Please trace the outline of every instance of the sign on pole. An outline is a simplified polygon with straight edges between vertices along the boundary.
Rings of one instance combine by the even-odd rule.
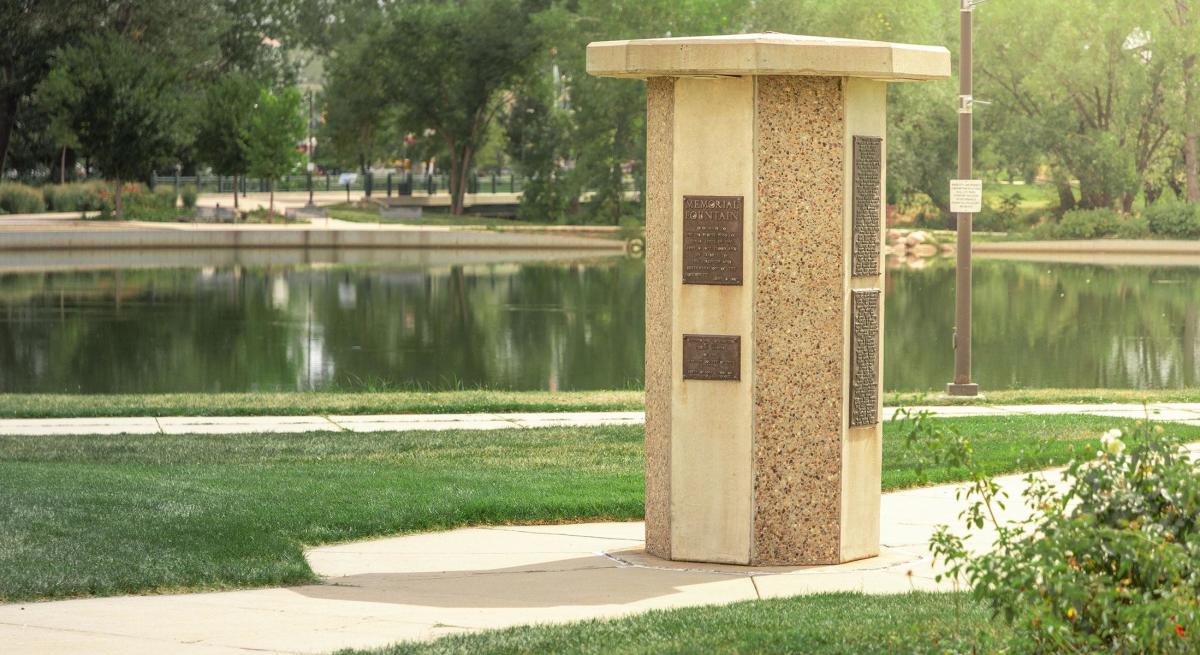
[[[957,179],[950,181],[950,212],[955,213],[980,213],[982,208],[982,180],[965,180]]]

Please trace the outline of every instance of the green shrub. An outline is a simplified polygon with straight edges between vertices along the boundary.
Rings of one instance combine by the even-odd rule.
[[[70,183],[59,185],[50,185],[43,187],[42,191],[45,198],[48,209],[52,211],[63,212],[90,211],[100,209],[99,193],[99,185],[92,183]]]
[[[1160,201],[1147,208],[1144,213],[1150,232],[1159,236],[1176,239],[1191,239],[1200,238],[1200,205],[1187,204],[1179,202]]]
[[[152,192],[136,187],[132,188],[127,185],[124,190],[123,205],[127,214],[131,211],[135,212],[142,211],[158,211],[172,209],[175,205],[175,195],[173,189],[161,187]]]
[[[1148,222],[1144,217],[1138,216],[1130,216],[1125,219],[1118,228],[1117,237],[1123,239],[1142,239],[1147,238],[1152,234]]]
[[[109,219],[113,218],[115,201],[112,188],[106,182],[92,182],[94,200],[95,204],[94,209],[98,211],[100,218]]]
[[[161,209],[169,209],[177,207],[178,195],[172,186],[164,186],[157,187],[153,191],[153,195],[155,206]]]
[[[30,213],[45,211],[45,201],[40,189],[36,187],[15,182],[0,183],[0,208],[7,213]]]
[[[122,201],[125,220],[152,221],[167,221],[174,220],[185,211],[176,207],[176,197],[173,188],[161,187],[153,192],[147,191],[139,183],[126,183],[123,187]],[[114,218],[115,206],[114,189],[108,185],[103,185],[98,192],[100,203],[101,218],[108,219]]]
[[[924,467],[935,463],[965,468],[971,480],[959,496],[968,502],[961,516],[966,525],[965,533],[940,526],[929,543],[935,557],[946,564],[946,577],[966,580],[977,598],[987,603],[1009,627],[1012,653],[1200,653],[1200,462],[1193,462],[1184,447],[1164,435],[1162,427],[1139,421],[1135,434],[1123,435],[1116,429],[1104,435],[1096,460],[1071,463],[1062,475],[1065,491],[1058,491],[1053,480],[1035,473],[1026,476],[1023,500],[1029,512],[1029,519],[1006,522],[997,519],[994,510],[1006,506],[1006,494],[974,459],[969,438],[934,423],[921,413],[907,430],[906,443]],[[975,541],[992,530],[996,538],[990,551],[978,554],[968,549],[966,538]]]
[[[1066,212],[1054,230],[1055,237],[1059,239],[1090,239],[1117,235],[1122,223],[1122,219],[1116,211],[1109,209],[1091,209],[1089,210],[1074,210]]]
[[[998,203],[986,202],[980,213],[975,216],[972,224],[973,230],[995,232],[1011,232],[1019,230],[1021,226],[1021,219],[1018,209],[1022,198],[1018,193],[1006,197],[1002,197]]]
[[[1056,232],[1057,224],[1050,220],[1036,225],[1031,229],[1031,233],[1036,240],[1052,240],[1058,238]]]
[[[48,211],[70,211],[71,209],[63,209],[67,205],[71,205],[73,210],[75,202],[70,196],[72,195],[72,190],[69,185],[49,185],[45,186],[41,189],[45,205]]]
[[[20,183],[5,183],[0,185],[0,209],[9,214],[36,213],[46,210],[42,194],[38,189]]]
[[[195,208],[198,196],[198,190],[196,186],[188,184],[181,187],[180,194],[181,201],[184,208],[191,209]]]

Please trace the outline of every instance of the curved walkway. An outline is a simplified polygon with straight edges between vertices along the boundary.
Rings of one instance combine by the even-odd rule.
[[[800,567],[748,567],[668,562],[644,553],[642,522],[471,528],[318,547],[305,554],[323,583],[293,587],[210,593],[113,597],[0,605],[0,642],[5,652],[51,655],[85,652],[97,655],[139,652],[186,655],[224,655],[258,653],[325,653],[341,648],[382,646],[396,641],[433,639],[451,633],[526,624],[610,617],[656,609],[833,591],[879,593],[950,589],[933,578],[939,572],[926,546],[937,525],[955,524],[962,507],[955,484],[891,492],[883,495],[880,557],[839,565]],[[614,413],[144,419],[85,419],[0,421],[0,434],[202,433],[331,430],[493,429],[561,425],[638,424],[641,412]],[[1086,413],[1114,417],[1144,417],[1144,408],[1134,405],[1035,406],[922,408],[944,416]],[[1200,404],[1163,404],[1155,407],[1157,419],[1200,424]],[[1024,475],[997,478],[1012,498],[1020,496]],[[1000,520],[1022,517],[1025,509],[1011,502]],[[972,542],[976,548],[988,547],[988,534]],[[1194,456],[1200,455],[1200,444],[1190,447]]]
[[[0,605],[0,640],[5,652],[46,655],[87,652],[93,655],[151,652],[164,655],[227,655],[257,653],[326,653],[342,648],[383,646],[397,641],[433,639],[448,634],[533,623],[560,622],[617,616],[650,610],[835,591],[894,593],[914,590],[950,590],[950,584],[933,580],[937,570],[926,545],[937,524],[955,524],[963,503],[956,498],[956,484],[892,492],[882,495],[881,556],[841,565],[801,567],[749,567],[668,562],[644,553],[642,522],[471,528],[318,547],[306,552],[309,563],[324,583],[284,588],[155,596],[130,596]],[[1014,499],[1021,492],[1023,474],[996,479]],[[1018,503],[1009,503],[1000,520],[1011,520],[1024,514]],[[988,534],[972,544],[986,548]]]
[[[235,416],[231,417],[137,417],[26,419],[0,419],[0,435],[102,435],[125,434],[202,434],[342,432],[477,430],[574,426],[639,425],[644,421],[644,412],[562,412],[550,413],[387,415]],[[1123,418],[1144,418],[1148,408],[1135,404],[998,405],[909,407],[910,412],[925,411],[944,417],[1066,414],[1082,414]],[[1200,425],[1200,403],[1162,403],[1149,406],[1152,419]],[[889,418],[898,410],[887,407],[884,417]]]

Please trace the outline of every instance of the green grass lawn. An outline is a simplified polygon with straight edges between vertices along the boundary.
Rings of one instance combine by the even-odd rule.
[[[911,653],[992,652],[1004,629],[983,605],[960,593],[916,593],[889,595],[835,593],[656,611],[613,620],[596,620],[559,625],[526,626],[445,637],[429,643],[409,642],[371,651],[340,651],[340,655],[443,655],[469,653],[475,655],[545,653],[589,655],[613,654],[630,655],[713,653],[802,653],[814,655],[841,655]]]
[[[402,414],[427,414],[497,412],[638,411],[643,409],[644,392],[640,390],[578,391],[567,392],[462,390],[458,391],[299,392],[195,393],[86,395],[56,394],[0,394],[0,418],[55,418],[121,416],[216,416]],[[1200,402],[1200,388],[1172,390],[1048,389],[1040,390],[987,391],[984,396],[974,399],[949,397],[939,392],[892,392],[885,395],[885,406],[974,404],[1051,404],[1174,402]]]
[[[1057,189],[1050,183],[1037,183],[1031,184],[988,181],[984,183],[984,192],[985,200],[997,204],[1003,199],[1015,195],[1020,198],[1019,209],[1023,211],[1041,208],[1047,209],[1058,206],[1058,198]]]
[[[633,411],[642,410],[644,393],[640,390],[565,392],[464,390],[457,391],[309,392],[200,393],[104,395],[32,394],[0,394],[0,418],[50,418],[116,416],[325,415],[352,414],[428,414],[494,412]]]
[[[9,600],[275,585],[313,581],[313,575],[302,557],[303,546],[381,535],[443,529],[466,525],[639,519],[642,515],[642,428],[635,426],[591,428],[407,433],[193,436],[0,437],[0,600]],[[1073,453],[1090,454],[1103,430],[1129,422],[1084,416],[942,419],[972,435],[978,459],[994,472],[1032,469],[1065,462]],[[918,483],[894,425],[885,423],[883,488],[896,489]],[[1200,427],[1170,425],[1168,430],[1189,440],[1200,440]],[[933,482],[959,479],[961,471],[935,470],[928,473]]]
[[[950,397],[942,391],[928,392],[889,392],[885,394],[884,404],[891,407],[921,405],[945,406],[950,405],[1022,405],[1045,404],[1095,404],[1118,403],[1132,404],[1155,403],[1200,403],[1200,388],[1192,388],[1145,390],[1117,389],[1041,389],[985,390],[978,398]]]
[[[536,226],[540,224],[508,218],[499,218],[468,214],[461,216],[453,216],[449,212],[436,209],[423,208],[421,218],[381,218],[379,210],[373,207],[367,208],[361,207],[354,203],[341,203],[328,207],[330,217],[345,221],[365,223],[386,223],[420,225],[490,227],[520,225]]]

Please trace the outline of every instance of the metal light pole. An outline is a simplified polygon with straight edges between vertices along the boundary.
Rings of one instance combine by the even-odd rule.
[[[978,396],[978,385],[971,381],[971,308],[972,274],[971,266],[972,222],[972,213],[961,212],[956,214],[957,247],[956,252],[955,324],[953,341],[955,356],[954,381],[947,386],[947,393],[952,396]],[[972,112],[973,108],[972,67],[972,28],[973,6],[981,0],[960,0],[960,61],[959,65],[960,83],[958,115],[958,180],[969,180],[972,175]]]
[[[313,93],[311,89],[308,92],[308,115],[306,127],[306,151],[307,161],[306,166],[308,193],[308,201],[305,208],[314,208],[313,195],[313,173],[315,166],[313,159],[313,139],[312,135],[313,121]]]

